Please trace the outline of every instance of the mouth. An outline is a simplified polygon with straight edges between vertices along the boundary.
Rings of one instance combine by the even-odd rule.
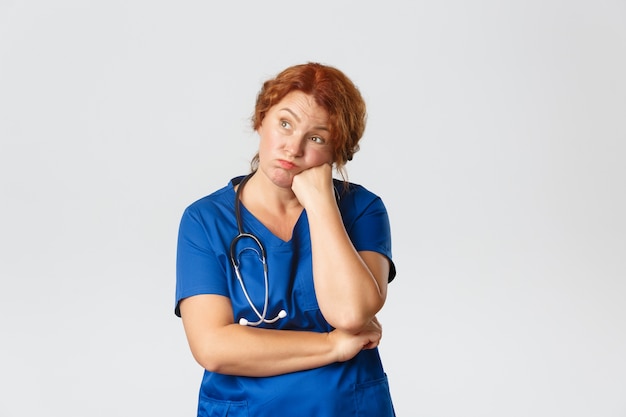
[[[284,169],[290,170],[296,167],[297,166],[293,163],[286,160],[279,159],[278,162],[279,165]]]

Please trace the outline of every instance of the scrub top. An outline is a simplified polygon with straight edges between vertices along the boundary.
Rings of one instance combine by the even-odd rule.
[[[387,380],[377,348],[362,351],[349,361],[331,364],[313,369],[269,377],[248,377],[227,375],[204,371],[199,395],[198,416],[331,416],[382,417],[395,415]],[[200,294],[219,294],[230,298],[235,319],[245,318],[251,322],[258,322],[258,317],[247,300],[234,271],[230,257],[230,246],[238,231],[235,215],[235,187],[244,177],[236,177],[219,190],[193,203],[185,209],[180,223],[177,253],[175,314],[180,317],[179,303],[184,298]],[[284,241],[274,235],[241,204],[243,232],[255,235],[265,248],[269,288],[269,300],[266,317],[271,320],[283,309],[287,316],[271,324],[262,323],[257,327],[266,328],[328,332],[333,329],[321,314],[314,291],[310,237],[307,215],[304,209],[296,224],[290,241]],[[391,254],[390,226],[386,208],[380,198],[360,185],[350,182],[346,188],[343,182],[335,179],[339,207],[346,230],[357,251],[376,251],[387,257],[390,263],[389,282],[396,276]],[[259,312],[263,312],[265,293],[263,265],[259,258],[260,248],[252,239],[240,239],[235,248],[246,291]]]

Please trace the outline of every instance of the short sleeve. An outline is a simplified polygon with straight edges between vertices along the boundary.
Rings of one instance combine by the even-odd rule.
[[[369,193],[360,193],[353,202],[356,215],[346,226],[349,235],[357,251],[372,251],[380,253],[388,258],[390,265],[390,269],[388,282],[390,282],[395,278],[396,272],[395,265],[392,259],[391,229],[387,210],[383,202],[379,197]]]
[[[179,303],[182,299],[199,294],[214,294],[227,295],[228,291],[225,282],[225,273],[223,265],[224,260],[219,257],[212,247],[210,237],[212,232],[204,221],[199,212],[188,207],[183,214],[179,228],[176,262],[176,289],[175,314],[180,317]]]

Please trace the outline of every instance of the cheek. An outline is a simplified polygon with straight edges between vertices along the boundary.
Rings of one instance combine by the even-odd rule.
[[[277,144],[280,140],[280,133],[278,129],[267,126],[263,129],[259,128],[257,131],[259,136],[262,140],[267,146],[271,146]]]
[[[320,165],[324,163],[328,163],[333,161],[333,156],[331,151],[329,150],[326,150],[322,151],[317,151],[312,153],[311,155],[310,162],[312,166],[316,166]]]
[[[267,129],[263,130],[264,129],[260,128],[256,130],[258,135],[259,141],[259,149],[264,149],[266,150],[272,147],[273,139],[271,133],[272,132]]]

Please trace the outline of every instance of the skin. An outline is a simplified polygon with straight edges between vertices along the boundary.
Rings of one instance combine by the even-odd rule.
[[[333,156],[330,144],[327,112],[316,104],[310,96],[295,90],[269,110],[257,132],[259,136],[259,169],[248,182],[242,194],[242,204],[279,238],[288,241],[302,210],[306,209],[310,227],[315,291],[322,314],[336,330],[326,333],[264,329],[238,325],[235,321],[229,298],[217,295],[198,295],[184,299],[180,305],[183,324],[192,353],[197,362],[207,370],[226,374],[250,376],[269,376],[313,368],[352,359],[360,350],[377,347],[382,336],[382,328],[375,315],[385,303],[389,262],[383,255],[373,252],[357,252],[347,235],[335,200],[332,179]]]

